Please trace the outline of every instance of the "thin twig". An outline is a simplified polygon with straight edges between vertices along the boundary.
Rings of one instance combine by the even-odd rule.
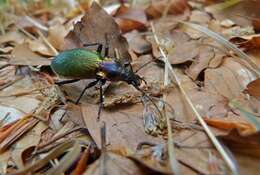
[[[195,115],[198,120],[204,129],[210,139],[225,161],[232,172],[232,174],[237,175],[239,174],[236,166],[232,160],[221,145],[220,143],[214,135],[206,123],[196,109],[191,100],[188,96],[181,83],[175,71],[170,64],[166,55],[162,48],[160,47],[159,40],[156,34],[155,33],[155,29],[153,23],[151,23],[152,33],[153,31],[155,42],[157,43],[159,50],[163,57],[163,60],[164,62],[171,72],[174,78],[174,79],[178,86],[185,99],[191,108]]]
[[[32,18],[28,16],[25,16],[25,19],[36,27],[44,31],[48,31],[48,28],[45,26],[41,24]]]
[[[37,32],[44,42],[52,51],[55,55],[58,55],[59,52],[55,49],[52,45],[46,38],[39,29],[38,31],[37,29]]]
[[[181,174],[178,161],[177,161],[175,152],[172,130],[172,128],[169,116],[168,116],[166,111],[164,112],[165,116],[167,125],[168,141],[167,139],[168,154],[170,162],[170,165],[172,170],[175,175],[179,175]],[[169,84],[170,83],[169,78],[169,70],[165,63],[164,81],[164,85],[166,88]],[[166,101],[167,96],[165,93],[163,96],[163,101]]]

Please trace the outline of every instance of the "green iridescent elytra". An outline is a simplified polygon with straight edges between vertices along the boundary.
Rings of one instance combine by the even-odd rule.
[[[73,49],[62,52],[53,59],[51,63],[51,67],[54,71],[54,72],[63,77],[70,78],[80,78],[84,79],[91,78],[95,78],[97,72],[99,67],[99,64],[105,59],[98,53],[93,51],[89,51],[85,49],[79,48],[75,48],[77,49]]]
[[[78,49],[73,49],[62,52],[53,59],[51,63],[51,67],[54,72],[60,76],[69,79],[99,79],[113,81],[124,81],[136,87],[140,86],[142,79],[138,75],[133,72],[131,65],[126,66],[115,59],[109,58],[105,55],[106,56],[101,56],[101,52],[97,52],[89,50],[82,48],[76,48]]]

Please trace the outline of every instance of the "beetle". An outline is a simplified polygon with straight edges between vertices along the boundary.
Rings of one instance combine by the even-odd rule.
[[[100,104],[98,114],[98,119],[103,105],[104,100],[102,87],[106,82],[107,80],[113,82],[119,81],[123,81],[134,86],[138,90],[145,94],[140,88],[142,81],[146,81],[133,71],[131,64],[127,63],[123,64],[117,59],[108,57],[108,49],[107,43],[105,47],[105,52],[103,56],[102,53],[103,45],[99,43],[93,43],[91,44],[84,44],[85,47],[97,45],[97,50],[95,51],[88,50],[85,48],[77,48],[69,50],[64,51],[57,55],[51,62],[51,67],[54,72],[60,76],[69,79],[55,83],[59,85],[76,82],[82,79],[95,79],[94,81],[86,85],[78,98],[75,103],[78,104],[87,89],[99,84],[100,94]]]

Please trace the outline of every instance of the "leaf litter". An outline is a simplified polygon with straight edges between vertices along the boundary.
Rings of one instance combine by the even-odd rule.
[[[247,171],[251,174],[257,174],[253,163],[247,156],[259,157],[259,145],[258,141],[259,127],[259,61],[255,61],[258,55],[253,50],[259,47],[256,21],[257,17],[246,17],[243,22],[225,17],[228,8],[220,15],[210,8],[204,8],[208,3],[179,0],[172,0],[138,4],[117,3],[85,4],[79,1],[71,1],[75,4],[65,3],[59,9],[55,3],[28,3],[28,16],[18,18],[20,12],[24,10],[18,4],[12,15],[17,17],[5,24],[0,37],[0,75],[0,108],[1,114],[0,143],[1,174],[23,174],[27,173],[52,174],[151,174],[159,172],[163,174],[225,174],[230,171],[227,167],[231,168],[232,173],[236,175],[236,170],[232,165],[238,166],[241,172]],[[79,106],[70,102],[76,98],[88,80],[59,87],[53,83],[60,79],[52,73],[48,66],[53,56],[64,50],[81,47],[85,44],[94,43],[106,44],[107,37],[110,57],[114,57],[116,51],[124,64],[132,61],[133,68],[148,82],[141,87],[150,96],[166,118],[161,118],[157,110],[137,90],[122,82],[110,83],[105,86],[105,100],[100,121],[96,121],[99,95],[96,87],[89,89]],[[209,139],[204,125],[194,115],[193,111],[204,119],[213,134],[224,144],[219,146],[232,150],[224,153]],[[181,86],[172,79],[171,73],[167,73],[168,65],[164,63],[163,52],[173,67],[180,82]],[[233,10],[246,6],[252,7],[251,3],[240,2]],[[108,14],[100,7],[116,9]],[[106,132],[102,131],[103,121],[106,125]],[[4,10],[8,12],[11,8],[7,5]],[[220,36],[235,37],[225,39]],[[151,21],[156,29],[152,30]],[[3,19],[10,18],[3,15]],[[154,36],[160,41],[155,41]],[[163,98],[167,103],[162,103]],[[252,164],[252,169],[247,161]]]

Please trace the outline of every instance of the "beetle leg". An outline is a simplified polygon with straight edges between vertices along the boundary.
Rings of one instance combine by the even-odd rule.
[[[55,82],[55,84],[60,85],[72,83],[79,81],[81,80],[79,79],[73,79],[71,80],[66,80]]]
[[[97,46],[97,51],[100,55],[101,53],[103,48],[103,44],[99,43],[87,43],[82,45],[85,47],[93,46]]]
[[[109,53],[109,47],[108,38],[108,34],[105,34],[105,50],[104,57],[108,57]]]
[[[100,90],[100,101],[99,105],[98,114],[97,120],[101,119],[100,118],[100,115],[103,107],[104,105],[104,101],[103,90],[103,86],[106,82],[106,80],[105,79],[101,79],[99,82]]]
[[[96,85],[100,80],[96,80],[86,85],[85,87],[76,101],[75,105],[76,103],[77,105],[84,94],[87,89],[92,87]]]

